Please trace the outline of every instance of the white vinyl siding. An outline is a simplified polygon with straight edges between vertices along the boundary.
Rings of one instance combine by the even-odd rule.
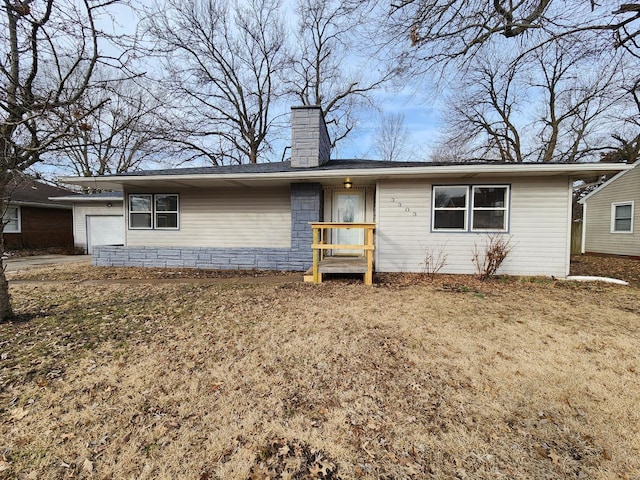
[[[88,202],[84,203],[76,202],[73,206],[73,225],[74,245],[86,251],[88,247],[87,230],[87,216],[119,216],[123,215],[123,205],[122,201],[106,201],[104,202]],[[124,217],[121,222],[124,230]],[[107,203],[113,205],[108,208]]]
[[[126,246],[209,247],[232,248],[250,247],[255,248],[290,248],[291,229],[290,194],[289,189],[275,188],[247,188],[245,189],[215,189],[187,190],[179,192],[180,226],[179,230],[127,230]]]
[[[640,203],[640,168],[636,166],[594,194],[586,200],[586,216],[584,220],[584,248],[586,252],[636,256],[640,255],[640,211],[637,207]],[[623,234],[612,231],[612,204],[623,204],[634,202],[632,225],[632,231]]]
[[[381,181],[378,186],[376,245],[376,270],[393,272],[406,271],[419,272],[423,270],[424,261],[428,251],[433,253],[446,252],[447,262],[441,273],[477,274],[471,259],[475,242],[481,251],[488,234],[479,232],[452,232],[430,231],[430,223],[432,184],[427,180],[417,181]],[[513,250],[498,273],[520,275],[552,275],[560,277],[566,276],[568,265],[568,234],[570,195],[569,180],[565,177],[533,178],[525,179],[488,179],[477,185],[510,185],[509,232],[497,234],[509,237]]]

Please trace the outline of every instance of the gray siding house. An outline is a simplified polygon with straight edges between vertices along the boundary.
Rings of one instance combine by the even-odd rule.
[[[471,257],[475,245],[483,246],[488,235],[509,236],[513,250],[498,273],[565,277],[569,272],[572,182],[578,178],[625,170],[629,166],[606,164],[509,164],[497,163],[449,164],[330,159],[329,136],[319,106],[292,107],[292,139],[291,160],[286,162],[148,171],[90,178],[67,178],[67,182],[94,188],[119,190],[124,193],[125,238],[122,246],[101,246],[92,248],[95,265],[243,269],[266,269],[304,271],[313,264],[311,222],[367,223],[374,226],[374,265],[377,272],[422,272],[426,254],[441,251],[448,257],[442,273],[477,273]],[[363,244],[361,230],[352,228],[333,231],[332,244],[348,245]],[[362,256],[362,251],[345,249],[334,253]]]
[[[631,256],[640,256],[640,166],[640,161],[636,161],[631,170],[621,172],[583,198],[580,202],[583,206],[583,230],[582,253],[598,253]]]

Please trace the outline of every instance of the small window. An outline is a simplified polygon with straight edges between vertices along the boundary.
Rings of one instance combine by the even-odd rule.
[[[178,228],[178,195],[155,195],[155,227],[161,229],[167,228],[168,229],[174,229]]]
[[[473,186],[472,230],[480,230],[503,231],[507,230],[507,210],[508,191],[507,187],[501,186]]]
[[[626,202],[622,203],[612,203],[611,231],[613,233],[633,233],[633,214],[634,206],[633,202]]]
[[[152,229],[152,195],[129,195],[129,227],[132,229]]]
[[[129,229],[178,229],[179,221],[178,217],[179,211],[179,200],[177,194],[131,194],[129,197]]]
[[[4,227],[4,233],[21,233],[20,208],[18,207],[7,207],[5,213],[3,217]]]
[[[468,187],[464,186],[433,186],[434,204],[433,214],[434,212],[433,224],[434,230],[467,230]]]

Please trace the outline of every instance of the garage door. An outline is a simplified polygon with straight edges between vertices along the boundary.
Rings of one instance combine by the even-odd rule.
[[[124,218],[121,216],[87,216],[87,247],[89,255],[93,253],[93,247],[103,245],[123,245],[125,240],[124,229]]]

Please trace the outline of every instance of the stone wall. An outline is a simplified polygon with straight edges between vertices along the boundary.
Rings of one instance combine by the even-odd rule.
[[[291,114],[292,141],[291,148],[291,166],[297,168],[310,168],[317,167],[327,162],[330,157],[331,144],[321,107],[317,106],[302,106],[298,107],[292,107]]]

